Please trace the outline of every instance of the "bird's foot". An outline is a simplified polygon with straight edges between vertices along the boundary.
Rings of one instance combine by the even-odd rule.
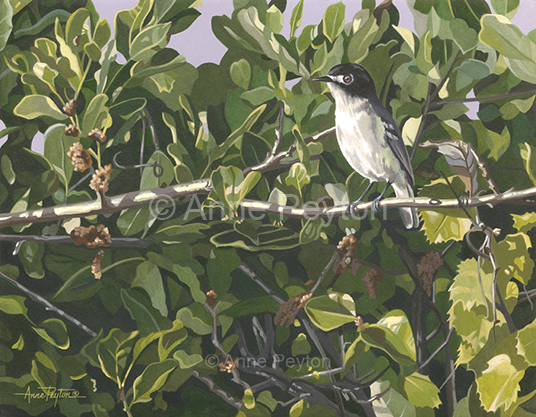
[[[380,203],[383,197],[384,196],[380,196],[378,197],[372,201],[371,206],[372,211],[375,213],[379,212],[380,210]]]
[[[349,204],[347,208],[347,214],[353,216],[357,214],[356,212],[356,208],[362,201],[362,199],[359,199]]]

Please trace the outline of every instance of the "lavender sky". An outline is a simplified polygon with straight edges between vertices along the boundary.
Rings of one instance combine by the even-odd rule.
[[[202,14],[192,25],[189,29],[182,33],[174,35],[170,39],[169,47],[175,49],[185,56],[188,62],[196,66],[208,62],[219,63],[226,49],[213,34],[211,28],[211,18],[216,15],[231,15],[233,10],[233,0],[203,0],[203,5],[200,9]],[[107,18],[113,30],[114,17],[117,11],[133,7],[138,0],[92,0],[101,18]],[[525,34],[536,28],[534,20],[536,13],[536,0],[521,0],[519,12],[512,20]],[[336,0],[305,0],[302,27],[308,24],[315,24],[319,23],[327,6]],[[400,26],[413,30],[413,17],[407,5],[406,0],[394,0],[393,2],[400,12]],[[346,7],[346,21],[350,20],[361,7],[361,0],[342,0]],[[299,0],[288,0],[287,9],[285,13],[285,26],[281,34],[288,35],[289,31],[288,21],[292,10]],[[38,133],[32,142],[32,150],[42,153],[44,144],[42,134]],[[470,103],[469,117],[476,118],[476,110],[479,103]],[[8,139],[3,137],[0,141],[0,147]],[[0,130],[4,128],[4,124],[0,120]]]

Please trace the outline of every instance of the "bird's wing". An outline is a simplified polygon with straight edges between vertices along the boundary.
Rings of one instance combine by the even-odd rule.
[[[386,141],[401,163],[402,168],[406,171],[408,179],[413,188],[413,172],[409,156],[398,127],[388,110],[383,106],[379,100],[373,100],[372,104],[374,111],[381,117],[383,126],[385,130],[385,134]]]

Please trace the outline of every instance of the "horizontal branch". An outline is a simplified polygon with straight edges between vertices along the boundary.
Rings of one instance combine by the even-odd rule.
[[[299,218],[314,218],[318,217],[327,218],[339,217],[347,215],[347,205],[342,205],[324,208],[312,204],[309,206],[305,205],[301,208],[292,206],[284,206],[268,202],[249,200],[245,199],[242,203],[242,207],[251,211],[278,214],[290,217]],[[456,209],[460,208],[460,202],[456,199],[446,199],[442,200],[425,197],[417,197],[413,198],[387,198],[382,200],[379,204],[380,208],[388,209],[397,208],[416,208],[424,210]],[[492,194],[468,198],[465,207],[470,208],[486,205],[494,206],[498,204],[509,202],[516,203],[530,197],[536,196],[536,186],[528,189],[516,191],[510,191],[500,194]],[[357,205],[355,208],[356,213],[368,212],[372,210],[372,202],[365,202]]]
[[[14,235],[0,234],[0,241],[23,242],[51,243],[60,244],[73,244],[73,241],[70,236],[48,236],[22,235]],[[110,242],[110,247],[146,248],[153,244],[153,241],[135,238],[115,238]]]
[[[85,202],[51,207],[35,210],[23,212],[0,214],[0,228],[29,223],[48,222],[64,219],[81,217],[118,212],[130,208],[140,207],[145,205],[156,204],[182,197],[197,194],[209,194],[213,189],[209,179],[203,179],[188,183],[169,186],[168,187],[132,192],[112,197],[107,197],[105,204],[101,204],[101,200],[96,200]]]
[[[176,198],[193,195],[205,195],[210,193],[213,189],[210,179],[201,179],[193,182],[148,190],[138,191],[107,198],[106,204],[102,205],[100,200],[86,202],[46,208],[24,212],[0,214],[0,228],[30,223],[58,221],[62,219],[82,217],[117,212],[130,208],[169,202]],[[284,206],[268,202],[245,199],[242,203],[242,208],[250,211],[277,214],[290,217],[301,218],[314,218],[319,217],[328,218],[339,217],[347,215],[347,205],[320,208],[314,203],[300,207]],[[442,200],[425,197],[414,198],[388,198],[381,201],[379,205],[382,209],[403,208],[417,208],[423,210],[454,209],[461,208],[458,199],[448,199]],[[500,194],[492,194],[468,198],[465,207],[470,208],[485,205],[493,206],[504,202],[527,204],[525,199],[536,196],[536,186],[528,189],[516,191],[510,191]],[[364,202],[355,207],[356,213],[371,212],[372,202]]]

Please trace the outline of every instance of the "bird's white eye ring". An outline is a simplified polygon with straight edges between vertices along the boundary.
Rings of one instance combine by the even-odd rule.
[[[346,84],[350,84],[354,79],[352,75],[350,74],[343,76],[342,81]]]

